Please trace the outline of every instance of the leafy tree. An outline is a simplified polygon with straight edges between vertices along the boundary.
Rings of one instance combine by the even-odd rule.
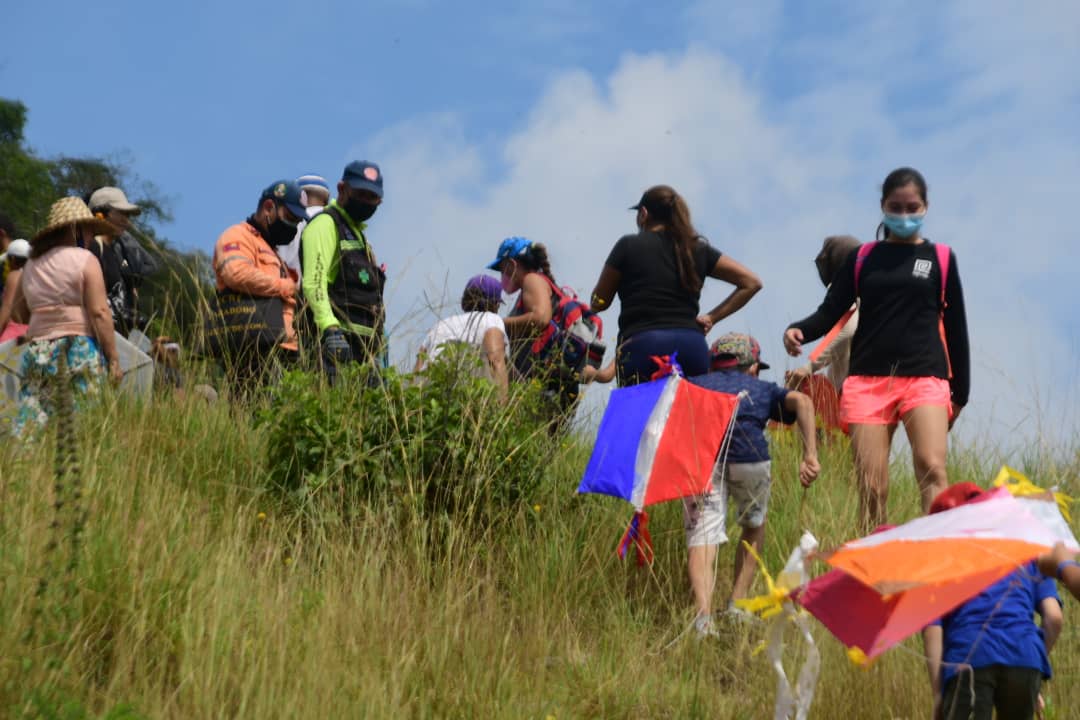
[[[19,234],[29,237],[35,228],[42,223],[55,193],[49,171],[49,163],[37,158],[23,148],[23,131],[26,120],[27,108],[22,102],[0,99],[0,169],[0,211],[10,216],[15,223]]]
[[[23,142],[28,110],[22,102],[0,98],[0,181],[0,211],[12,217],[20,234],[28,238],[44,224],[51,203],[61,196],[74,195],[87,199],[95,189],[105,186],[119,186],[143,211],[133,224],[132,236],[159,261],[160,269],[144,281],[139,291],[139,311],[151,319],[149,333],[191,338],[199,326],[199,309],[212,292],[209,258],[199,251],[179,251],[164,237],[158,235],[157,226],[172,220],[169,201],[153,182],[141,178],[131,169],[132,159],[121,154],[105,157],[79,157],[62,155],[51,159],[40,158]]]

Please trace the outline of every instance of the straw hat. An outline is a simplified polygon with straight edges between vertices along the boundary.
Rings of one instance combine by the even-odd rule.
[[[88,226],[97,234],[111,234],[115,232],[111,224],[104,220],[94,216],[84,201],[78,197],[70,196],[58,200],[52,204],[45,227],[36,234],[30,241],[31,245],[37,243],[40,239],[53,231],[66,226]]]

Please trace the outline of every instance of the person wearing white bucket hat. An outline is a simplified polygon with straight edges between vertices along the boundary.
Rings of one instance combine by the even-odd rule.
[[[4,253],[0,254],[0,262],[9,261],[19,259],[25,260],[29,258],[30,247],[27,240],[20,238],[16,238],[11,241]]]
[[[11,218],[0,211],[0,253],[6,253],[9,245],[12,241],[18,237],[15,225]],[[6,281],[7,272],[7,268],[4,262],[0,261],[0,291],[2,291]]]
[[[0,297],[0,342],[6,340],[10,334],[17,333],[15,337],[25,330],[25,326],[15,323],[10,323],[13,327],[7,327],[12,319],[15,300],[15,293],[19,283],[23,268],[28,260],[30,251],[29,243],[24,239],[19,238],[11,241],[6,252],[0,255],[0,263],[7,271],[7,279]]]
[[[43,425],[54,408],[53,394],[45,391],[58,375],[62,357],[65,362],[72,389],[78,397],[96,393],[102,370],[102,354],[106,360],[110,379],[118,383],[122,375],[114,334],[114,328],[100,265],[93,254],[77,245],[91,243],[93,235],[112,231],[106,221],[93,215],[85,203],[78,197],[64,197],[51,206],[45,227],[30,240],[30,256],[16,290],[14,303],[16,316],[29,315],[30,323],[26,335],[29,345],[20,362],[19,374],[22,379],[17,414],[12,428],[16,436],[22,436],[33,427]]]

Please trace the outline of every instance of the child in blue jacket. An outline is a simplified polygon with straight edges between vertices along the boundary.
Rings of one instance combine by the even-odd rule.
[[[924,646],[935,706],[935,718],[990,720],[996,710],[998,720],[1031,720],[1038,709],[1042,682],[1052,676],[1048,655],[1063,627],[1061,607],[1054,580],[1045,578],[1031,561],[924,629]],[[966,482],[951,486],[935,498],[930,509],[931,514],[979,500],[984,492],[975,484]],[[1037,612],[1042,618],[1041,627],[1032,620]]]

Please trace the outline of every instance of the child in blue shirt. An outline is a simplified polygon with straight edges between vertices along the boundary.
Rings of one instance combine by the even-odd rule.
[[[700,635],[712,634],[711,603],[717,546],[727,541],[725,530],[726,501],[729,497],[736,506],[738,522],[743,529],[742,540],[736,550],[733,585],[727,613],[737,613],[732,601],[747,597],[756,568],[743,542],[760,552],[765,529],[765,519],[771,487],[771,467],[768,443],[764,431],[769,419],[788,424],[797,422],[802,437],[804,450],[799,472],[801,484],[808,488],[820,471],[817,454],[813,403],[807,395],[758,379],[759,371],[770,367],[760,360],[760,345],[749,335],[730,333],[716,340],[710,351],[712,372],[688,379],[701,387],[729,394],[747,393],[739,404],[725,462],[714,470],[712,493],[684,500],[684,512],[689,561],[689,573],[698,613],[696,627]]]
[[[1054,581],[1041,575],[1033,561],[992,585],[924,630],[924,643],[935,706],[935,718],[970,718],[990,720],[996,708],[998,720],[1028,720],[1034,717],[1038,706],[1042,680],[1052,677],[1048,655],[1063,627],[1061,607]],[[978,500],[984,494],[976,484],[964,482],[952,486],[935,497],[930,509],[931,514]],[[1042,616],[1041,627],[1032,620],[1036,612]]]

